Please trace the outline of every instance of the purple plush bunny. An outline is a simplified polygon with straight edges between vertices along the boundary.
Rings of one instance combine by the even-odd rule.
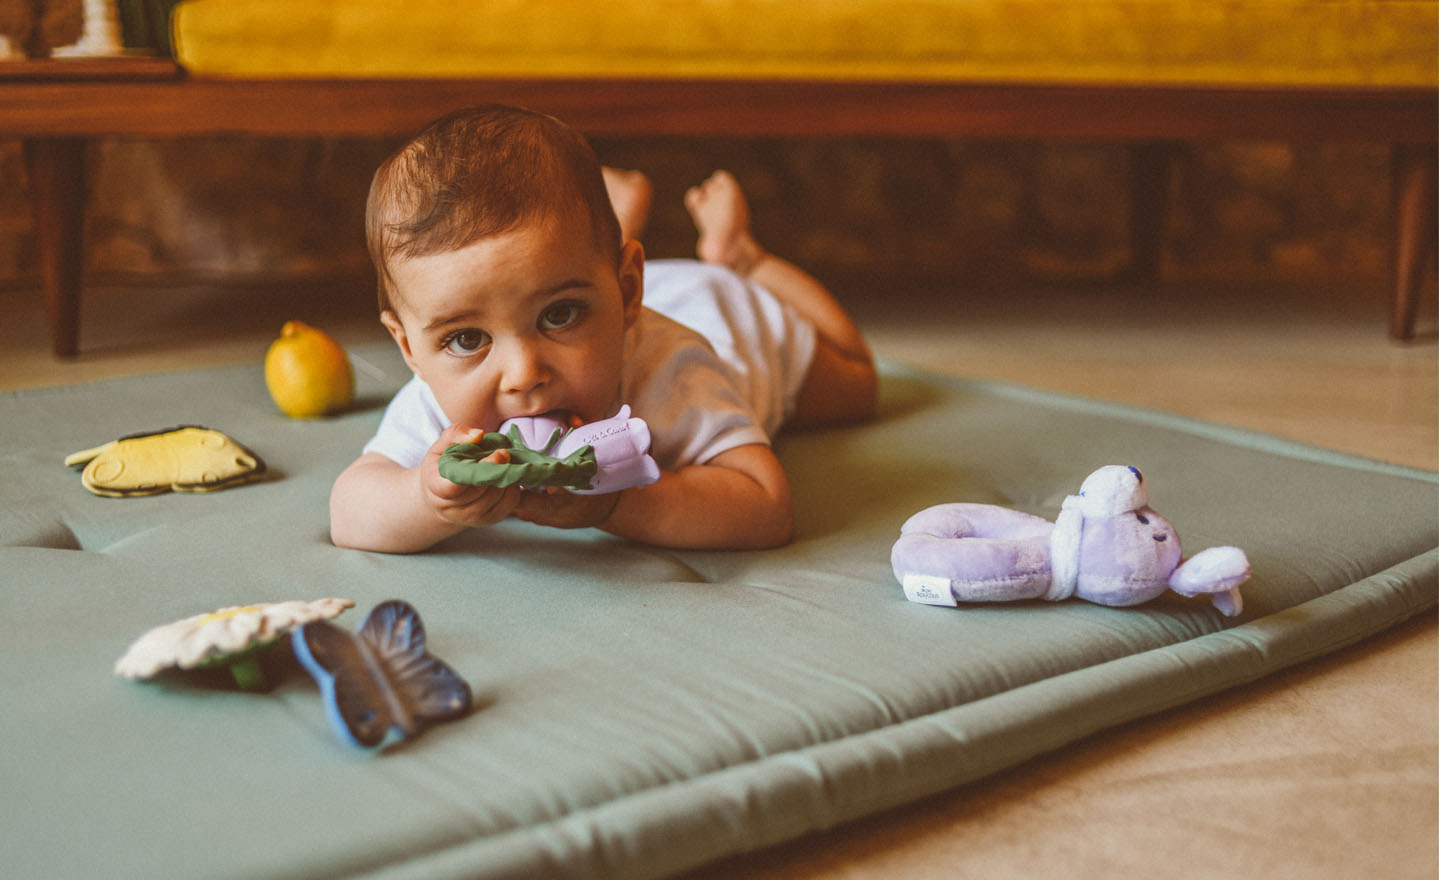
[[[1147,602],[1170,589],[1185,596],[1208,595],[1216,608],[1229,617],[1240,614],[1243,605],[1238,586],[1249,577],[1250,567],[1243,551],[1234,547],[1208,548],[1182,564],[1180,540],[1171,524],[1148,506],[1148,493],[1142,474],[1133,467],[1107,465],[1085,479],[1079,495],[1066,498],[1056,522],[994,505],[966,503],[943,504],[918,512],[905,523],[890,555],[894,572],[911,601],[956,606],[960,603],[1033,599],[1061,600],[1074,596],[1104,605],[1127,606]]]

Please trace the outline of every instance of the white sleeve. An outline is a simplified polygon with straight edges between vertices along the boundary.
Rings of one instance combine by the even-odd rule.
[[[652,436],[652,456],[663,469],[673,471],[691,464],[702,464],[728,449],[755,443],[769,445],[769,437],[747,403],[734,371],[718,358],[705,339],[693,331],[646,308],[631,337],[622,378],[622,401],[631,405],[634,414],[646,420]]]
[[[427,385],[416,376],[400,389],[387,407],[376,434],[363,448],[362,453],[379,452],[403,467],[412,468],[419,465],[430,448],[450,423]]]

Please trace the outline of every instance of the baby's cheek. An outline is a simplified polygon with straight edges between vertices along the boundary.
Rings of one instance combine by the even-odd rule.
[[[482,432],[496,430],[502,420],[495,404],[495,393],[491,383],[471,376],[462,379],[438,380],[431,386],[431,390],[445,415],[455,424],[477,429]]]

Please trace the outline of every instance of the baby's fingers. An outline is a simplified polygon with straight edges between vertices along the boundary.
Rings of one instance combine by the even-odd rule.
[[[435,496],[452,503],[469,504],[478,499],[484,494],[493,490],[493,487],[456,483],[444,477],[437,466],[426,470],[427,489]],[[481,461],[497,464],[508,464],[511,459],[509,450],[499,448],[487,456]]]
[[[445,449],[451,445],[461,443],[477,443],[484,437],[484,432],[479,429],[453,424],[445,428],[427,452],[427,457],[432,457],[438,459]]]
[[[520,488],[512,486],[504,489],[487,488],[487,497],[470,505],[463,509],[464,520],[471,525],[493,525],[509,517],[516,508],[524,494]]]

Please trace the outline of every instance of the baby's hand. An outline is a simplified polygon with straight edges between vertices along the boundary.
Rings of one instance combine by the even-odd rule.
[[[523,492],[512,513],[515,518],[541,525],[568,529],[598,526],[608,518],[618,503],[621,491],[594,495],[577,495],[555,487],[550,487],[544,491]]]
[[[441,520],[456,525],[472,527],[494,525],[511,514],[522,496],[519,487],[502,488],[463,485],[452,482],[441,475],[438,469],[439,458],[445,449],[454,443],[475,443],[484,435],[481,430],[452,425],[444,430],[428,451],[419,470],[422,495],[426,503]],[[503,464],[509,461],[509,450],[499,449],[487,456],[484,461]]]

